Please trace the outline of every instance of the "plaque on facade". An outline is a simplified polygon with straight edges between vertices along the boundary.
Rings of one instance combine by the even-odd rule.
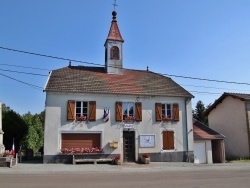
[[[151,135],[147,134],[149,135],[140,135],[140,147],[143,148],[151,148],[155,147],[155,135]]]
[[[124,127],[124,129],[134,129],[134,124],[126,124],[125,122]]]

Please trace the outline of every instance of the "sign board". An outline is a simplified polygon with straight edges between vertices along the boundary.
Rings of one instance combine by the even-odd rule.
[[[143,148],[151,148],[155,147],[155,135],[151,135],[147,134],[148,135],[140,135],[140,147]]]
[[[124,124],[124,129],[134,129],[134,124]]]

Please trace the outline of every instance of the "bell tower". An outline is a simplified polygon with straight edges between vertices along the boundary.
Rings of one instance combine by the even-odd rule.
[[[112,20],[111,25],[108,36],[104,45],[105,47],[105,65],[106,73],[111,74],[123,74],[123,43],[124,41],[119,30],[119,29],[116,18],[117,14],[118,13],[114,10],[112,13]]]

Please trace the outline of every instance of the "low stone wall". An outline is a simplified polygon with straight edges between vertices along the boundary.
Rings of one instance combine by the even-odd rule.
[[[75,155],[76,158],[85,159],[99,159],[112,158],[114,159],[117,154],[105,154],[100,153],[100,154],[68,154],[48,155],[44,155],[43,162],[44,163],[57,163],[72,164],[73,162],[73,155]],[[151,162],[189,162],[193,163],[194,161],[194,157],[193,152],[188,152],[190,153],[184,152],[160,152],[158,153],[149,153]],[[138,159],[140,162],[140,156],[144,153],[139,153],[138,156],[139,156]]]
[[[44,154],[43,163],[57,163],[72,164],[73,162],[73,155],[77,158],[86,159],[100,159],[111,158],[115,158],[116,155],[114,154],[104,154],[100,153],[96,154],[91,154],[87,153],[89,154],[66,154],[50,155],[45,155]]]
[[[184,152],[161,152],[157,153],[149,153],[151,162],[191,162],[193,163],[194,161],[193,152],[188,152],[190,153]],[[141,153],[140,155],[142,155]]]

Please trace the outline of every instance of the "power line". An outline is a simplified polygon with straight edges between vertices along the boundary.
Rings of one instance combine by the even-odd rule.
[[[177,77],[191,79],[199,80],[203,81],[218,82],[230,84],[237,84],[246,85],[250,85],[250,83],[243,83],[231,81],[225,81],[212,79],[200,78],[193,77],[187,76],[183,76],[168,74],[161,74],[164,75],[168,76],[172,77],[170,76],[175,77]]]
[[[228,90],[241,91],[245,91],[249,92],[249,90],[234,89],[230,88],[221,88],[209,86],[205,86],[193,85],[179,84],[182,86],[187,86],[201,88],[215,89],[220,90]]]
[[[26,82],[20,81],[22,80],[18,80],[16,79],[1,73],[0,74],[1,75],[5,77],[13,80],[21,83],[29,86],[34,88],[35,89],[39,89],[37,90],[43,91],[43,88],[39,86],[34,85]]]
[[[10,64],[0,64],[1,65],[8,66],[17,67],[30,69],[41,70],[52,71],[48,69],[39,68],[36,68],[32,67],[22,66]]]
[[[86,64],[92,65],[105,66],[100,64],[94,63],[85,62],[78,60],[77,60],[66,58],[59,57],[48,55],[36,53],[30,52],[19,50],[9,48],[1,47],[0,45],[0,49],[7,50],[15,52],[24,53],[26,54],[39,56],[44,57],[57,59],[62,60],[71,61]],[[212,79],[200,78],[187,76],[183,76],[170,74],[165,74],[157,73],[160,75],[172,77],[177,77],[181,78],[190,79],[198,80],[202,81],[217,82],[231,84],[248,85],[250,86],[250,83],[244,83],[232,81],[227,81]],[[114,66],[109,66],[112,67]],[[125,68],[120,68],[123,69]],[[118,68],[117,66],[116,68]]]
[[[15,52],[24,53],[26,54],[39,56],[44,57],[56,59],[68,61],[71,61],[81,63],[93,65],[103,66],[104,65],[93,63],[85,62],[78,60],[71,59],[67,58],[58,57],[49,55],[42,54],[30,52],[19,50],[13,49],[2,47],[0,45],[0,49],[7,50]]]
[[[13,72],[17,73],[26,74],[38,76],[46,76],[46,77],[49,75],[46,75],[34,73],[25,72],[15,71],[3,69],[0,69],[0,71]]]
[[[210,94],[217,95],[221,95],[221,93],[216,93],[208,92],[194,91],[188,91],[191,93],[205,94]]]
[[[23,72],[9,70],[1,69],[0,70],[4,71],[13,72],[27,74],[35,75],[44,76],[49,76],[47,75],[38,74]],[[186,86],[198,87],[207,88],[220,89],[224,89],[231,90],[227,88],[223,88],[209,87],[203,86],[187,85],[183,85]],[[219,93],[204,92],[196,91],[190,91],[188,92],[193,92],[197,94],[214,94],[218,95]],[[47,69],[43,69],[31,67],[25,67],[27,68],[35,69],[44,70],[49,70]],[[23,67],[25,66],[21,66],[13,65],[13,64],[9,66],[19,67]],[[10,64],[0,64],[1,65],[8,65]]]

